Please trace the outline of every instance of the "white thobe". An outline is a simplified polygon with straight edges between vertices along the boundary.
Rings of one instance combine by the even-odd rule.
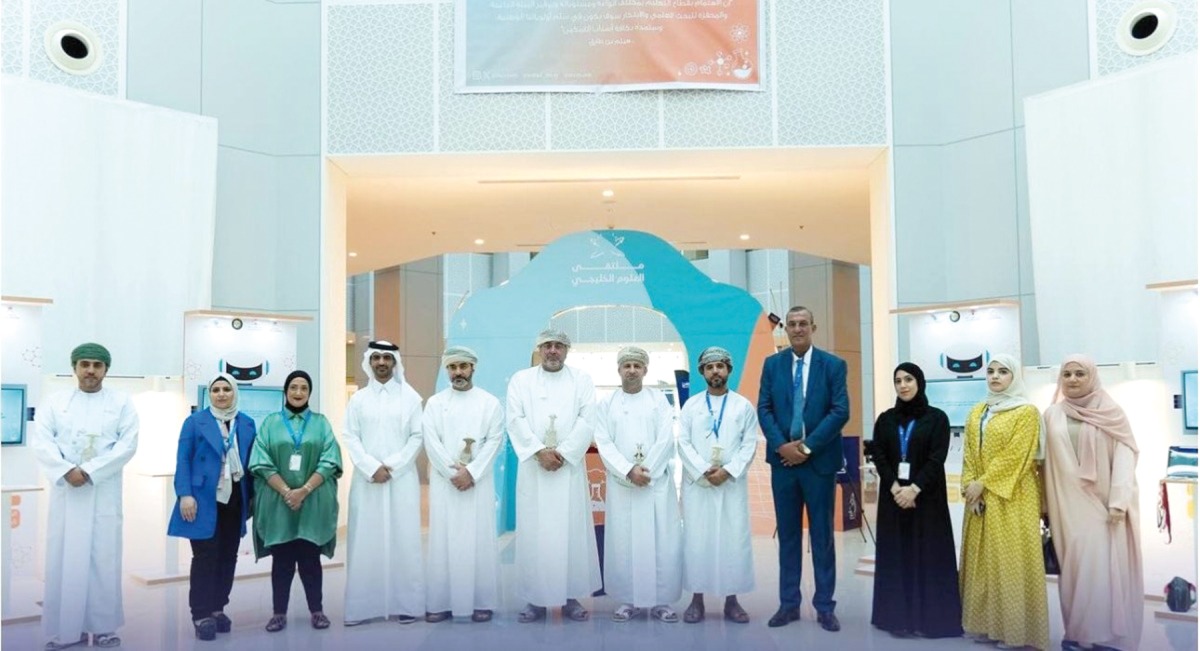
[[[597,406],[596,444],[608,473],[606,493],[604,587],[617,601],[641,608],[676,602],[681,596],[682,564],[682,525],[671,467],[675,452],[673,427],[675,411],[661,392],[650,387],[634,394],[618,391]],[[643,458],[639,463],[650,472],[651,484],[637,488],[626,478],[638,459],[639,450]]]
[[[425,613],[424,569],[421,546],[421,494],[416,459],[422,444],[421,417],[421,398],[411,386],[394,379],[383,385],[372,379],[369,385],[352,395],[347,407],[343,442],[354,466],[349,501],[344,619],[351,622],[396,615],[421,616]],[[371,478],[382,464],[391,468],[391,480],[375,483]]]
[[[469,616],[476,610],[494,610],[499,606],[496,496],[492,471],[497,452],[503,440],[503,411],[498,398],[480,388],[461,391],[449,387],[430,398],[425,407],[422,425],[424,442],[431,469],[429,480],[429,558],[427,572],[427,609],[431,612],[451,611],[454,616]],[[455,465],[463,462],[474,481],[474,487],[460,492],[449,480],[457,473]],[[464,459],[466,437],[474,439],[468,459]]]
[[[520,600],[539,606],[563,604],[566,599],[585,597],[602,587],[584,457],[592,439],[595,393],[593,381],[586,373],[566,366],[557,373],[546,372],[539,366],[514,373],[508,386],[506,415],[510,442],[519,461],[516,492],[516,563],[518,575],[517,596]],[[544,448],[546,433],[553,420],[558,450],[566,461],[557,471],[545,471],[538,462],[534,454]]]
[[[122,598],[122,498],[123,468],[136,452],[139,422],[133,402],[126,393],[104,388],[92,394],[77,389],[52,395],[38,410],[32,446],[50,487],[42,629],[51,639],[66,643],[77,641],[83,631],[95,634],[115,632],[124,622]],[[78,465],[91,479],[81,487],[72,487],[63,476]]]
[[[704,393],[692,396],[685,404],[680,414],[679,454],[684,467],[683,500],[685,541],[684,546],[684,589],[689,592],[722,595],[740,594],[754,591],[754,582],[746,472],[755,452],[759,430],[756,409],[747,399],[730,390],[724,398]],[[714,488],[702,474],[712,466],[712,447],[721,446],[721,465],[732,477],[723,484]],[[719,421],[719,428],[714,438],[713,428]],[[723,401],[725,405],[723,416],[721,410]]]

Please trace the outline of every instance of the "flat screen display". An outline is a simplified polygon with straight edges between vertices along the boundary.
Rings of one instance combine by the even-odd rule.
[[[266,417],[271,413],[279,412],[283,409],[284,395],[281,387],[238,386],[238,411],[249,416],[255,421],[256,430],[261,428]],[[199,397],[198,404],[200,409],[206,409],[210,406],[207,387],[201,386],[199,390]]]
[[[1196,370],[1182,372],[1182,385],[1184,429],[1196,431],[1198,428],[1198,407],[1200,407],[1197,403],[1198,397],[1197,389],[1198,375]]]
[[[26,385],[19,385],[5,384],[0,387],[0,441],[4,445],[22,445],[25,440],[26,420],[27,416],[26,407]]]
[[[959,379],[955,380],[931,380],[926,383],[926,394],[931,405],[940,409],[946,413],[951,426],[961,428],[965,427],[966,421],[970,411],[975,405],[984,400],[987,394],[986,379]]]

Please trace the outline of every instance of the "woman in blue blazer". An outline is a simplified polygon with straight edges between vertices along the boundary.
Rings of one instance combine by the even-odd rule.
[[[231,593],[240,538],[245,534],[253,497],[253,482],[246,472],[256,433],[254,420],[237,411],[237,384],[231,376],[221,373],[207,386],[211,407],[194,413],[185,420],[179,438],[174,486],[178,498],[168,528],[168,535],[190,539],[193,556],[190,571],[189,602],[197,639],[214,640],[217,632],[230,632],[232,623],[223,611]]]

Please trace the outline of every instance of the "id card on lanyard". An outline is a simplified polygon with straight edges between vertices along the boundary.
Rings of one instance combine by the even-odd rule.
[[[897,477],[902,480],[910,480],[911,468],[910,464],[907,460],[907,454],[910,438],[915,425],[915,420],[908,422],[907,426],[898,426],[901,457],[901,461],[898,466]]]
[[[300,471],[302,459],[301,450],[302,439],[311,415],[311,411],[306,410],[299,433],[293,429],[290,416],[285,410],[280,412],[293,443],[293,451],[289,461],[289,471]]]

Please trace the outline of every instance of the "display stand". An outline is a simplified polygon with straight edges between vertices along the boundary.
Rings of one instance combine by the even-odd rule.
[[[1198,614],[1195,604],[1186,612],[1176,612],[1169,609],[1164,602],[1155,611],[1155,619],[1185,621],[1194,623],[1198,622]],[[1159,480],[1159,490],[1161,491],[1165,488],[1169,491],[1172,485],[1197,486],[1197,478],[1164,477]],[[1159,601],[1164,600],[1162,595],[1148,595],[1146,597]],[[1170,505],[1169,500],[1166,507],[1170,515]]]
[[[41,620],[40,600],[42,593],[42,582],[33,576],[14,576],[12,538],[13,522],[20,519],[20,515],[10,514],[8,525],[0,528],[0,581],[2,581],[2,600],[3,606],[2,623],[6,625]],[[30,485],[18,486],[3,486],[0,490],[4,502],[12,510],[16,510],[14,499],[39,493],[43,490],[40,486]],[[34,515],[32,522],[22,523],[36,531],[40,531],[36,508],[22,510],[23,515]]]

